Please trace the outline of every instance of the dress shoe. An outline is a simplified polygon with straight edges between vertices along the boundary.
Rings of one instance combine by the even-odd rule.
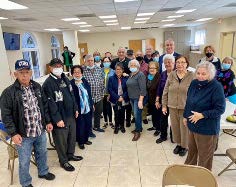
[[[55,179],[55,175],[49,172],[45,175],[42,175],[41,177],[40,175],[37,177],[42,178],[48,180],[54,180]]]
[[[181,146],[181,150],[179,152],[179,156],[185,156],[188,150],[186,148],[182,148]]]
[[[114,134],[118,134],[119,130],[119,128],[115,127]]]
[[[69,163],[67,162],[63,164],[60,164],[62,168],[66,170],[67,171],[73,171],[76,169]]]
[[[91,132],[89,135],[90,138],[95,138],[97,136],[95,134]]]
[[[79,161],[83,159],[83,157],[81,156],[77,156],[73,155],[73,156],[67,159],[70,161]]]
[[[106,131],[98,127],[92,129],[95,131],[100,132],[104,132]]]
[[[148,120],[146,119],[144,119],[143,122],[144,124],[148,124]]]
[[[160,133],[161,132],[157,130],[154,132],[154,136],[158,136]]]
[[[85,142],[86,145],[91,145],[93,143],[90,141]]]
[[[140,137],[140,132],[135,132],[134,136],[132,140],[133,141],[137,141]]]
[[[109,123],[105,122],[102,128],[105,129],[107,128],[108,124]]]
[[[126,122],[126,127],[130,127],[131,125],[131,123],[130,122]]]
[[[115,126],[114,125],[112,122],[109,122],[109,123],[110,126],[113,130]]]
[[[131,123],[135,123],[135,118],[132,118]]]
[[[134,131],[131,131],[131,133],[135,134],[136,130],[132,130]]]
[[[156,130],[156,128],[155,127],[151,127],[146,130],[151,131]]]
[[[162,142],[168,140],[166,139],[160,138],[156,140],[156,142],[157,144],[162,143]]]
[[[30,185],[24,186],[22,187],[33,187],[33,185],[31,183]]]
[[[122,127],[121,130],[122,133],[125,133],[126,131],[124,127]]]
[[[174,154],[179,154],[180,151],[182,147],[178,145],[177,145],[173,151]]]
[[[79,144],[79,148],[83,150],[84,148],[85,150],[85,148],[84,144]]]

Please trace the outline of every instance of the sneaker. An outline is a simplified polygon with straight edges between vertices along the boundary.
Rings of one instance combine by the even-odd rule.
[[[124,127],[122,128],[121,129],[122,134],[123,133],[127,132],[126,131]]]
[[[110,127],[113,129],[115,128],[114,124],[111,122],[109,122]]]
[[[162,143],[162,142],[167,140],[168,139],[164,139],[160,138],[156,140],[156,142],[157,144]]]
[[[66,170],[67,171],[73,171],[76,169],[69,163],[67,162],[63,164],[60,164],[62,168]]]
[[[182,147],[178,145],[177,145],[173,151],[174,154],[179,154],[180,151]]]
[[[179,156],[185,156],[188,150],[186,148],[182,148],[181,146],[181,150],[179,152]]]
[[[90,139],[91,138],[95,138],[96,136],[93,132],[89,134]]]
[[[30,185],[24,186],[22,187],[33,187],[33,185],[31,183]]]
[[[135,123],[135,118],[132,118],[131,123]]]
[[[42,175],[41,177],[40,175],[37,177],[42,178],[48,180],[54,180],[55,179],[55,175],[49,172],[45,175]]]
[[[70,161],[79,161],[83,159],[83,157],[81,156],[77,156],[73,155],[73,156],[67,159]]]
[[[157,130],[154,132],[154,136],[158,136],[160,133],[161,132]]]
[[[85,148],[84,144],[79,144],[79,146],[78,144],[79,148],[83,150],[84,148],[85,150]]]
[[[118,134],[119,130],[119,128],[115,128],[114,133],[114,134]]]
[[[105,122],[102,128],[105,129],[107,128],[108,124],[109,123]]]
[[[151,131],[156,130],[156,128],[155,127],[151,127],[146,130]]]
[[[106,131],[100,128],[93,128],[94,131],[100,132],[104,132]]]
[[[86,145],[91,145],[93,143],[90,141],[85,142]]]
[[[146,119],[144,119],[143,122],[144,124],[148,124],[148,120]]]

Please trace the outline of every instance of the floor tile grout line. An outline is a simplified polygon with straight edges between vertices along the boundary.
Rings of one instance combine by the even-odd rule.
[[[137,152],[136,150],[137,154],[138,162],[139,169],[139,173],[140,177],[139,176],[140,180],[140,186],[142,187],[142,180],[141,171],[139,157],[138,147],[138,143],[136,140],[136,146]]]

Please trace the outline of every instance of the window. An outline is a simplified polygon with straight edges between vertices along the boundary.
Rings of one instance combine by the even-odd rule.
[[[205,34],[205,30],[199,30],[195,32],[195,45],[204,45],[205,43],[205,39],[206,35]]]
[[[52,58],[60,58],[60,44],[58,40],[55,36],[52,36],[51,39],[51,48]]]

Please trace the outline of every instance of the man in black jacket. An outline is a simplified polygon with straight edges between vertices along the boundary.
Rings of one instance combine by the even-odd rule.
[[[78,107],[75,100],[73,92],[72,87],[69,80],[63,72],[63,62],[59,59],[55,58],[50,61],[49,65],[50,69],[50,75],[46,80],[43,85],[43,89],[48,98],[49,113],[52,120],[52,123],[54,127],[52,133],[56,149],[61,167],[68,171],[73,171],[76,169],[67,161],[79,161],[83,159],[81,156],[74,156],[76,140],[76,124],[75,120],[78,116]]]
[[[38,177],[43,178],[47,180],[53,180],[56,176],[48,172],[47,159],[46,137],[45,128],[49,132],[53,129],[48,112],[48,106],[47,99],[44,94],[40,85],[30,79],[32,76],[32,71],[30,67],[30,63],[24,60],[18,60],[15,64],[15,70],[14,74],[17,80],[10,86],[4,90],[1,96],[0,100],[0,104],[2,119],[8,134],[11,136],[12,140],[16,145],[19,157],[19,172],[20,184],[24,187],[32,187],[32,179],[29,172],[30,161],[32,149],[34,149],[35,156],[38,169]]]

